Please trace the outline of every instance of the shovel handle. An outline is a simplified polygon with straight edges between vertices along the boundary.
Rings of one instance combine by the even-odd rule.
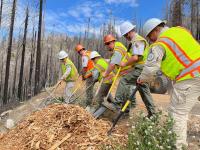
[[[130,100],[127,100],[123,107],[122,108],[119,114],[115,120],[114,119],[113,124],[111,128],[107,133],[109,135],[111,135],[111,133],[117,123],[127,108],[131,102]],[[138,87],[137,85],[130,97],[130,99],[135,96],[136,93],[138,89]]]

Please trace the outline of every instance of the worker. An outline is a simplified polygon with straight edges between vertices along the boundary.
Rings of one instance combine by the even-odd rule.
[[[127,48],[120,42],[115,40],[117,39],[113,36],[114,35],[109,34],[104,37],[104,43],[108,50],[112,53],[112,57],[111,58],[110,63],[107,70],[106,71],[103,76],[106,77],[113,71],[116,73],[119,68],[119,66],[122,61],[125,62],[126,62],[130,55],[127,51]],[[120,72],[119,75],[120,76],[122,76],[126,74],[132,70],[131,67],[132,66],[125,66],[127,67],[122,67]]]
[[[121,69],[119,75],[119,77],[125,76],[127,74],[132,71],[132,67],[129,65],[120,68],[120,64],[121,62],[125,62],[129,59],[130,55],[130,53],[128,52],[126,47],[120,42],[116,41],[116,39],[113,35],[109,34],[104,37],[104,43],[108,49],[112,54],[111,58],[110,63],[107,70],[106,71],[103,75],[103,77],[107,77],[112,71],[115,73],[117,73],[118,69]],[[116,104],[117,104],[121,106],[124,105],[125,101],[118,101],[118,99]],[[116,94],[117,95],[122,96],[124,91],[123,92],[118,90]]]
[[[61,63],[62,77],[59,79],[66,82],[65,93],[65,102],[68,103],[69,101],[70,96],[71,98],[73,87],[74,89],[74,83],[78,78],[78,72],[75,66],[72,61],[68,58],[68,54],[63,50],[62,50],[58,53],[58,57]]]
[[[89,110],[92,103],[93,95],[93,89],[94,85],[92,77],[92,72],[91,72],[94,67],[94,65],[91,59],[90,60],[91,51],[84,49],[86,48],[81,45],[81,44],[77,44],[79,45],[76,45],[75,49],[78,53],[79,54],[81,55],[82,61],[82,70],[81,72],[83,81],[84,80],[86,80],[86,107],[87,105],[86,110],[90,111]]]
[[[176,147],[178,150],[182,149],[183,145],[187,146],[187,125],[188,115],[192,108],[195,104],[200,96],[200,44],[196,41],[188,30],[184,28],[179,26],[170,28],[166,26],[166,22],[156,18],[151,19],[147,20],[143,27],[143,30],[146,38],[150,40],[153,43],[150,47],[150,51],[148,55],[147,60],[144,67],[142,72],[138,79],[138,83],[149,82],[153,80],[156,75],[157,71],[160,69],[167,77],[173,81],[173,86],[171,96],[171,101],[169,107],[169,114],[173,117],[174,121],[173,129],[177,135]]]
[[[135,28],[136,26],[131,23],[127,21],[120,25],[120,28],[121,36],[125,36],[126,40],[130,42],[129,47],[131,48],[130,53],[131,51],[131,57],[127,60],[129,61],[123,62],[119,66],[123,67],[131,65],[133,69],[132,70],[131,72],[122,77],[119,83],[116,94],[116,97],[115,97],[117,101],[125,101],[130,98],[130,95],[132,90],[131,86],[136,86],[137,80],[137,79],[141,73],[144,65],[144,61],[148,52],[148,44],[146,40],[141,36],[137,33]],[[148,113],[148,117],[152,116],[155,112],[155,108],[148,84],[146,83],[138,85],[138,90],[145,105],[147,109]],[[135,98],[131,100],[134,105],[135,103]]]
[[[95,98],[99,105],[100,106],[104,100],[104,97],[106,97],[111,86],[114,78],[114,73],[112,72],[105,78],[103,79],[102,76],[104,72],[105,72],[108,67],[108,62],[104,59],[101,56],[97,51],[92,51],[91,54],[91,59],[94,63],[94,69],[92,71],[93,81],[96,82],[101,82],[101,80],[103,80],[101,86],[100,84],[100,88]],[[109,102],[112,102],[113,100],[113,98],[111,94],[109,94],[108,99]]]

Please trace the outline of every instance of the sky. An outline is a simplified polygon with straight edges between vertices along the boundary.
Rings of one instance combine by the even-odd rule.
[[[110,18],[115,18],[116,22],[116,29],[118,30],[121,23],[125,21],[130,21],[134,22],[134,21],[138,24],[137,20],[142,22],[142,24],[149,18],[156,17],[161,18],[165,17],[163,13],[166,5],[166,0],[46,0],[45,12],[45,16],[46,30],[61,33],[66,33],[70,35],[77,35],[84,32],[87,27],[87,22],[90,17],[90,26],[91,28],[90,32],[99,33],[99,29],[104,23],[108,23]]]
[[[116,31],[120,34],[119,30],[119,26],[122,22],[126,21],[130,21],[137,25],[142,24],[148,19],[154,17],[163,18],[164,16],[163,12],[164,12],[166,5],[166,1],[170,0],[45,0],[44,8],[45,30],[47,34],[52,32],[57,33],[61,33],[66,34],[72,36],[77,36],[84,33],[87,28],[88,21],[90,17],[90,33],[94,33],[98,35],[103,24],[107,24],[111,18],[115,20],[115,27]],[[30,14],[29,31],[31,31],[34,26],[37,26],[38,18],[38,14],[32,12],[36,12],[39,10],[34,10],[35,6],[33,5],[38,5],[39,0],[17,0],[17,13],[15,19],[15,28],[14,32],[17,36],[19,32],[23,32],[25,14],[25,10],[28,3],[34,7],[30,7]],[[10,16],[12,0],[4,0],[5,4],[3,10],[3,21],[0,32],[2,37],[7,36],[10,19]]]

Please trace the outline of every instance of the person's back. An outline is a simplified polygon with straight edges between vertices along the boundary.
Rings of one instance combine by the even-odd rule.
[[[165,50],[166,54],[167,57],[164,58],[162,62],[161,67],[162,72],[172,80],[180,81],[182,80],[189,79],[195,77],[199,77],[200,75],[200,45],[186,29],[182,27],[172,27],[161,33],[157,41],[152,45],[158,45],[162,46]]]
[[[65,63],[61,64],[62,71],[63,75],[66,71],[66,66],[70,66],[71,67],[71,71],[69,75],[67,76],[65,80],[68,81],[76,81],[78,78],[78,73],[77,69],[72,61],[68,58],[68,60],[67,58]]]
[[[170,98],[171,101],[168,109],[171,116],[173,117],[174,121],[173,129],[177,136],[176,145],[177,150],[181,150],[183,145],[187,146],[187,125],[188,115],[192,108],[195,104],[200,96],[200,45],[186,29],[182,27],[173,27],[169,28],[166,26],[166,22],[156,18],[152,18],[147,20],[143,27],[143,30],[146,37],[153,43],[150,47],[150,52],[142,72],[138,79],[138,83],[150,82],[155,76],[160,69],[165,75],[173,81],[173,86]]]

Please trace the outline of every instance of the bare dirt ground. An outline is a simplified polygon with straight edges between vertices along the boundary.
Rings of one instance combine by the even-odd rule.
[[[0,132],[6,132],[10,130],[5,127],[6,120],[9,118],[9,119],[13,119],[15,123],[16,124],[22,120],[24,118],[29,115],[33,112],[40,110],[45,106],[40,104],[48,97],[51,97],[48,93],[44,91],[30,100],[26,102],[25,102],[20,106],[14,109],[9,111],[6,113],[1,114],[0,127]],[[193,109],[192,110],[189,118],[188,127],[188,132],[189,150],[199,150],[200,148],[200,103],[198,100],[197,103]],[[156,94],[152,94],[153,96],[154,102],[157,108],[161,109],[165,111],[166,111],[169,104],[169,95],[165,94],[165,95]],[[137,111],[144,110],[145,112],[145,107],[138,93],[137,94],[137,104],[136,109],[132,112],[139,110]],[[118,125],[120,128],[124,130],[124,134],[128,132],[128,127],[127,129],[128,124],[128,120],[121,120]],[[63,96],[63,90],[65,85],[63,83],[55,92],[54,96],[57,97]]]

